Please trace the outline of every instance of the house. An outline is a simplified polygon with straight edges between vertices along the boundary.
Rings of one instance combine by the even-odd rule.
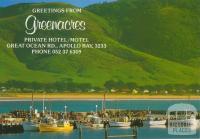
[[[132,93],[137,94],[138,92],[135,88],[134,90],[133,88]]]
[[[146,89],[142,92],[147,93],[151,92],[150,91]]]
[[[118,90],[113,89],[109,90],[113,93],[117,91]]]
[[[4,87],[1,87],[0,91],[2,92],[6,92],[8,90]]]

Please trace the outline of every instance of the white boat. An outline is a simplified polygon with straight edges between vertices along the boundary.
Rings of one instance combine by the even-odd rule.
[[[157,129],[156,128],[162,129],[166,129],[168,127],[165,125],[154,125],[152,126],[148,126],[151,128]]]
[[[23,125],[24,132],[25,131],[39,131],[39,125],[38,124],[31,121],[26,121],[28,122],[23,122],[22,126]]]
[[[110,121],[109,124],[110,127],[130,127],[131,126],[131,122],[129,122],[128,117],[121,117],[123,118],[119,118],[118,121]]]
[[[37,111],[35,110],[33,106],[34,105],[34,101],[33,94],[32,92],[32,105],[30,107],[30,115],[28,116],[30,116],[27,121],[23,122],[22,124],[24,131],[39,131],[39,124],[32,119],[32,117],[34,114],[37,115]]]
[[[155,126],[166,125],[166,120],[156,120],[152,118],[148,118],[150,119],[146,119],[148,120],[145,122],[147,126]]]
[[[109,124],[110,127],[130,127],[131,126],[131,122],[120,122],[110,121]]]
[[[87,118],[89,123],[91,123],[91,127],[96,128],[104,128],[104,124],[102,118],[96,115],[88,115]]]
[[[100,123],[98,124],[92,124],[92,127],[95,128],[104,128],[104,124]]]
[[[148,110],[147,121],[144,122],[145,125],[151,127],[161,126],[166,125],[167,120],[162,118],[163,119],[160,119],[154,115],[155,116],[152,115],[150,109],[149,111],[149,107]]]

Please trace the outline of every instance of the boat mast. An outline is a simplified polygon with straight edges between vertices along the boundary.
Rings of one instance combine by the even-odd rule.
[[[32,93],[32,108],[33,106],[33,91]]]
[[[98,112],[98,105],[96,105],[96,115]]]
[[[106,95],[105,97],[106,94],[104,92],[104,97],[102,103],[102,112],[105,112],[106,107],[105,103],[106,97],[105,99]]]
[[[64,109],[64,119],[67,119],[67,106],[65,104]]]
[[[44,92],[43,94],[43,115],[45,113],[45,109],[44,102]]]
[[[33,93],[32,91],[32,95],[31,108],[30,106],[31,110],[30,109],[31,112],[31,116],[32,118],[34,107],[34,102],[33,97]]]

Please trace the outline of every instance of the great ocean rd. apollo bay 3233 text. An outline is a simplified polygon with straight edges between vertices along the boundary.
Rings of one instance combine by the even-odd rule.
[[[7,44],[7,48],[19,49],[20,48],[30,49],[32,54],[44,54],[48,55],[53,54],[53,55],[64,54],[80,54],[82,53],[82,49],[87,49],[98,48],[98,49],[102,48],[106,48],[107,46],[106,44],[98,43],[94,43],[90,42],[88,38],[46,38],[48,37],[42,38],[35,38],[25,37],[23,43],[9,43]]]

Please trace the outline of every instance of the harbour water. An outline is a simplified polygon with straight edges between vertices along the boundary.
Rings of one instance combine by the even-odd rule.
[[[79,139],[78,132],[78,130],[75,130],[71,133],[50,133],[30,132],[26,132],[18,134],[4,134],[0,135],[0,138],[3,139]],[[200,130],[198,129],[195,135],[185,136],[181,136],[169,135],[168,132],[167,128],[153,128],[141,127],[143,128],[138,128],[138,134],[137,139],[199,139],[200,137]],[[104,129],[97,129],[83,128],[83,139],[104,139]],[[131,134],[131,128],[128,129],[112,128],[110,134],[114,135],[123,134]],[[117,138],[120,139],[125,139],[123,138]],[[129,139],[133,139],[131,138],[126,138]]]
[[[109,109],[119,109],[138,110],[146,110],[149,108],[152,110],[167,110],[169,106],[179,103],[188,103],[193,105],[198,109],[196,110],[200,111],[200,100],[106,100],[106,108]],[[68,111],[81,112],[88,112],[95,111],[96,109],[95,105],[98,105],[98,110],[101,110],[102,102],[101,100],[45,100],[45,106],[53,111],[57,111],[60,112],[64,110],[64,106],[67,105],[68,107]],[[0,101],[0,113],[9,112],[12,110],[20,109],[25,110],[29,110],[29,106],[30,106],[32,101],[28,100],[26,101]],[[42,109],[42,101],[35,101],[34,104],[34,108],[39,110],[40,112]]]
[[[191,101],[185,100],[115,100],[109,101],[109,99],[106,103],[106,108],[111,109],[120,109],[147,110],[148,106],[152,110],[166,110],[170,106],[177,103],[189,103],[193,105],[200,111],[200,100],[189,100]],[[86,112],[95,111],[96,107],[94,106],[98,105],[98,109],[101,110],[101,101],[99,100],[82,101],[78,100],[58,100],[60,101],[55,100],[51,100],[45,101],[45,106],[53,111],[64,111],[64,105],[67,105],[68,107],[67,111]],[[164,127],[158,127],[152,128],[146,127],[138,128],[138,134],[137,139],[200,139],[200,129],[196,129],[196,134],[192,135],[181,136],[169,135],[168,132],[168,128]],[[76,128],[72,133],[51,133],[31,132],[27,132],[16,134],[4,134],[0,135],[0,139],[79,139],[79,132]],[[30,101],[0,101],[0,112],[3,113],[8,112],[12,110],[19,109],[29,110],[29,107],[31,103]],[[83,128],[83,139],[104,139],[104,129]],[[123,134],[131,134],[133,129],[129,128],[123,129],[121,128],[110,128],[108,133],[112,135]],[[40,111],[41,111],[42,107],[42,101],[34,101],[34,107]]]

